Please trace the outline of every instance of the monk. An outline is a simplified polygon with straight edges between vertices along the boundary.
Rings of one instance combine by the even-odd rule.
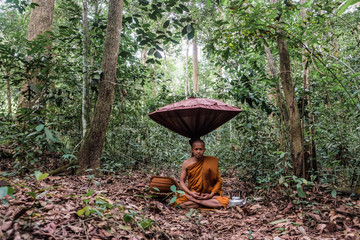
[[[229,202],[229,198],[222,196],[222,180],[219,171],[218,164],[218,160],[216,157],[208,156],[204,156],[205,148],[205,143],[201,140],[195,140],[192,144],[192,150],[193,156],[185,161],[182,166],[180,177],[180,185],[185,193],[184,195],[179,197],[175,203],[176,205],[180,205],[181,208],[197,208],[201,207],[214,208],[226,207]],[[185,183],[188,178],[188,187]]]

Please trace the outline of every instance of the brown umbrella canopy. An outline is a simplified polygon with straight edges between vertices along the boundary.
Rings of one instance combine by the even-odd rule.
[[[198,138],[212,131],[236,116],[241,110],[241,109],[228,105],[218,100],[215,100],[203,98],[195,98],[193,97],[188,99],[165,106],[149,114],[149,117],[156,122],[179,134],[192,139]]]

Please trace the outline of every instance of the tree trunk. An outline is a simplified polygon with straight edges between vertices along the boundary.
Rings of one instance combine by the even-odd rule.
[[[310,69],[308,65],[308,61],[306,55],[306,51],[303,47],[302,52],[302,56],[303,78],[304,83],[303,87],[302,108],[302,124],[304,144],[304,151],[303,172],[303,176],[304,174],[308,180],[312,170],[315,175],[319,175],[317,173],[316,151],[314,137],[315,132],[312,127],[314,123],[314,118],[313,114],[309,113],[311,111],[305,111],[306,108],[311,108],[311,98],[306,92],[311,92],[310,79]],[[306,15],[306,9],[303,7],[301,7],[300,12],[301,19],[305,21]],[[300,0],[300,4],[302,5],[306,3],[306,0]],[[306,137],[306,132],[310,134]],[[309,44],[306,40],[305,45]],[[308,141],[304,140],[308,137]]]
[[[78,173],[83,174],[86,169],[93,169],[93,171],[97,171],[100,166],[100,159],[102,152],[105,139],[106,133],[110,118],[113,103],[115,86],[117,63],[122,24],[123,0],[109,0],[108,17],[106,35],[102,64],[102,76],[100,82],[98,98],[96,104],[93,117],[88,134],[87,134],[78,154],[78,158],[79,166]]]
[[[189,73],[188,75],[189,70],[188,70],[189,68],[188,63],[189,55],[188,51],[189,53],[189,40],[187,40],[186,47],[186,64],[185,62],[186,66],[185,79],[185,95],[187,99],[188,94],[188,90],[189,78]]]
[[[291,76],[291,66],[287,44],[285,40],[280,37],[282,36],[277,36],[277,42],[279,54],[280,64],[280,75],[284,92],[286,104],[289,115],[289,122],[290,144],[291,156],[293,163],[293,167],[294,175],[298,177],[304,177],[303,170],[304,148],[302,136],[302,132],[300,118],[295,94],[294,87]]]
[[[281,151],[286,152],[285,138],[284,131],[284,124],[283,122],[287,115],[285,111],[283,106],[284,106],[283,96],[281,91],[280,84],[278,81],[276,84],[276,93],[277,103],[280,110],[280,127],[281,131],[280,140]],[[270,73],[272,78],[277,78],[277,73],[274,60],[270,49],[265,45],[264,44],[265,51],[267,58],[269,66]],[[284,173],[286,173],[286,169],[285,158],[284,156],[282,159]]]
[[[153,69],[152,80],[152,84],[154,96],[158,95],[157,94],[157,93],[155,85],[155,77],[156,65],[157,64],[153,63]]]
[[[54,0],[34,0],[31,2],[39,5],[31,10],[29,22],[28,35],[28,40],[32,41],[33,39],[42,34],[46,31],[50,31],[52,26],[53,17],[54,9]],[[43,84],[35,77],[28,82],[23,83],[21,90],[22,94],[27,91],[33,91],[35,96],[34,98],[30,99],[26,99],[25,95],[21,94],[19,98],[18,105],[19,103],[19,108],[27,108],[32,109],[38,104],[41,102],[41,94],[39,90],[38,91],[38,86]]]
[[[11,117],[12,111],[12,106],[11,91],[11,87],[9,78],[10,76],[10,70],[6,71],[6,77],[5,75],[6,80],[7,90],[8,108],[8,116]]]
[[[172,76],[171,71],[169,68],[167,61],[167,58],[165,50],[162,52],[164,53],[164,57],[165,65],[169,75],[169,78],[171,82],[171,89],[173,93],[173,96],[175,96],[175,89],[173,80]]]
[[[88,23],[88,4],[87,0],[83,0],[83,72],[82,101],[82,133],[84,138],[86,133],[87,132],[89,120],[89,84],[90,86],[89,78],[89,63],[90,65],[89,57],[89,53],[90,41],[88,29],[89,28]]]
[[[196,37],[194,37],[193,40],[193,54],[192,58],[193,64],[193,92],[196,93],[199,91],[199,82],[198,84],[199,78],[198,60],[198,53]]]
[[[145,49],[142,49],[141,58],[141,64],[144,65],[146,64],[147,56],[147,49],[143,48]]]

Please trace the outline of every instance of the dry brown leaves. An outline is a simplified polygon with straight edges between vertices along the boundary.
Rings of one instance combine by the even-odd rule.
[[[232,195],[239,194],[249,196],[249,203],[243,208],[236,207],[218,210],[204,210],[196,211],[190,215],[188,210],[182,210],[169,207],[166,201],[149,197],[148,188],[149,174],[142,172],[132,172],[113,176],[106,176],[99,178],[91,178],[84,176],[49,177],[39,183],[29,179],[9,178],[9,183],[16,188],[16,199],[8,198],[11,206],[0,205],[0,238],[7,239],[159,239],[302,239],[360,239],[360,202],[347,197],[339,197],[334,198],[322,192],[308,193],[309,197],[300,204],[290,202],[275,190],[264,196],[254,196],[250,185],[238,182],[233,178],[224,178],[224,194]],[[88,205],[101,211],[101,215],[93,213],[88,217],[78,216],[77,212],[86,206],[83,200],[88,201]],[[40,197],[35,201],[27,193],[28,187],[39,190]],[[125,215],[131,216],[129,222],[123,220]],[[148,227],[144,229],[140,225],[149,223]],[[90,196],[86,196],[90,189],[94,192]],[[99,201],[109,204],[104,207]]]

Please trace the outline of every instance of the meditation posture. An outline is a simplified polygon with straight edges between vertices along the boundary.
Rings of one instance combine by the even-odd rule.
[[[218,160],[216,157],[208,156],[204,156],[205,148],[205,143],[201,140],[195,140],[192,144],[192,150],[193,156],[185,161],[182,166],[180,178],[180,185],[185,193],[184,195],[179,197],[175,203],[177,205],[183,208],[196,208],[203,207],[216,208],[225,207],[229,202],[229,198],[222,196],[222,180],[219,171],[218,164]],[[188,187],[185,183],[188,178]]]

